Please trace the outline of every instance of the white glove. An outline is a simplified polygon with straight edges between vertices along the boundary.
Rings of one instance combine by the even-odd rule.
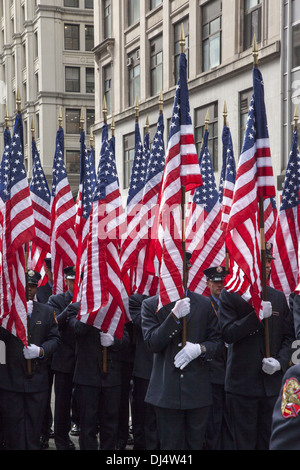
[[[27,301],[27,311],[28,315],[31,315],[33,310],[33,301],[31,300],[29,301]]]
[[[185,317],[190,311],[190,298],[186,297],[186,298],[178,300],[172,310],[173,314],[179,319]]]
[[[263,317],[264,319],[267,318],[271,317],[272,313],[272,306],[271,302],[267,301],[262,301]]]
[[[101,344],[103,347],[107,347],[111,346],[114,342],[114,337],[109,333],[105,333],[101,331],[100,332],[100,338]]]
[[[279,361],[272,357],[268,357],[270,358],[264,358],[262,362],[262,370],[266,373],[270,375],[271,375],[277,371],[279,371],[281,368]]]
[[[196,343],[196,344],[189,342],[187,342],[183,349],[177,353],[174,359],[174,363],[175,367],[180,368],[181,370],[185,367],[193,360],[197,358],[201,353],[201,349],[200,344]]]
[[[31,345],[23,348],[23,352],[25,359],[34,359],[40,356],[40,347],[34,344]]]

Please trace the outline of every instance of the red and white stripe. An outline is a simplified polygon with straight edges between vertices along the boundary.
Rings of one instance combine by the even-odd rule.
[[[67,177],[61,180],[56,189],[56,196],[51,198],[51,249],[53,280],[53,294],[64,292],[64,279],[63,268],[67,266],[76,266],[77,246],[77,242],[74,228],[76,213],[75,204]]]
[[[167,304],[184,296],[183,277],[182,216],[181,206],[182,196],[182,186],[187,191],[193,190],[202,184],[202,179],[195,145],[192,125],[181,125],[180,130],[171,136],[168,142],[166,161],[159,201],[157,240],[157,253],[160,264],[159,301],[158,309]]]

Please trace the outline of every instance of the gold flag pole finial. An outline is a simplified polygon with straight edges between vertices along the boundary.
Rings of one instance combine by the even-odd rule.
[[[224,101],[223,114],[224,122],[224,126],[227,126],[228,125],[227,120],[228,113],[227,110],[227,106],[226,101]]]
[[[209,119],[209,111],[208,109],[206,114],[205,121],[205,131],[208,131]]]
[[[8,109],[6,105],[5,123],[6,127],[6,129],[9,129],[9,120]]]
[[[163,92],[162,89],[160,94],[159,101],[159,113],[162,114],[163,112]]]
[[[112,117],[111,128],[112,135],[114,138],[115,134],[115,123],[113,115]]]
[[[16,100],[17,108],[17,112],[20,113],[21,111],[21,99],[20,90],[18,86],[17,91],[17,96]]]
[[[107,124],[107,104],[105,95],[104,94],[103,105],[103,115],[104,123]]]
[[[90,131],[90,147],[93,148],[94,146],[94,137],[92,129]]]
[[[185,37],[183,23],[181,23],[181,30],[180,41],[180,45],[181,53],[184,53],[185,49]]]
[[[59,115],[58,120],[59,129],[60,128],[62,128],[62,123],[63,119],[62,112],[62,107],[60,107]]]
[[[32,139],[34,142],[35,136],[35,131],[34,120],[32,117],[31,126]]]
[[[136,97],[135,112],[135,118],[136,122],[138,122],[139,114],[139,106],[138,97]]]
[[[253,59],[253,63],[254,67],[257,67],[258,63],[258,48],[255,34],[254,33],[253,42],[253,47],[252,51]]]
[[[80,124],[81,131],[84,131],[84,122],[85,124],[84,110],[85,109],[81,108]]]
[[[296,132],[298,128],[299,114],[298,110],[298,106],[296,106],[294,114],[294,131]]]

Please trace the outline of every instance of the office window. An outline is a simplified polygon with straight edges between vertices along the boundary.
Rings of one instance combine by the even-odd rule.
[[[248,113],[253,92],[252,88],[251,90],[244,91],[240,93],[240,143],[239,141],[240,147],[240,153],[241,153],[244,141],[244,137],[247,124],[248,114]]]
[[[87,109],[86,112],[86,134],[89,135],[90,133],[91,126],[94,125],[95,121],[95,110],[93,109]]]
[[[64,6],[67,7],[73,7],[78,8],[79,6],[79,0],[64,0]]]
[[[85,0],[85,8],[88,9],[93,9],[94,7],[94,1],[92,0]]]
[[[294,68],[300,66],[300,23],[292,27],[292,68]]]
[[[95,89],[95,83],[94,72],[94,68],[86,68],[86,93],[94,93]]]
[[[80,132],[80,118],[81,110],[79,109],[74,109],[68,108],[70,109],[66,109],[66,133],[69,134],[79,134]]]
[[[180,41],[181,33],[181,24],[183,24],[184,31],[185,37],[185,51],[187,62],[187,77],[189,74],[189,25],[188,18],[185,19],[175,24],[174,29],[174,65],[174,74],[175,84],[177,83],[179,76],[179,59],[181,51]]]
[[[202,39],[203,61],[203,72],[217,66],[221,64],[221,33],[222,13],[221,9],[222,7],[221,0],[214,0],[205,5],[202,10]]]
[[[66,150],[66,167],[67,173],[75,173],[80,174],[80,151],[76,150]]]
[[[109,65],[103,68],[104,95],[106,99],[107,107],[107,112],[109,116],[112,113],[111,100],[112,88],[111,90],[112,82],[112,70],[111,65]]]
[[[111,0],[105,0],[103,4],[103,9],[104,9],[103,13],[104,23],[104,39],[112,37],[111,36]]]
[[[151,86],[151,97],[160,93],[163,87],[163,39],[161,34],[160,36],[150,41],[150,64]]]
[[[195,140],[198,156],[200,155],[201,145],[205,130],[205,120],[208,109],[209,112],[209,124],[208,129],[209,133],[208,146],[210,153],[214,170],[215,172],[218,171],[218,103],[216,102],[207,106],[199,108],[195,110]]]
[[[64,48],[67,50],[79,50],[79,25],[67,24],[65,24],[64,29]]]
[[[66,67],[65,70],[65,91],[68,92],[80,92],[80,68],[78,67]]]
[[[154,8],[162,3],[162,0],[150,0],[150,10],[154,9]]]
[[[94,45],[94,26],[92,25],[86,25],[85,28],[85,49],[86,51],[90,51],[93,49]]]
[[[128,56],[127,59],[128,74],[129,82],[129,106],[135,105],[136,97],[140,98],[140,67],[139,54],[139,50],[138,50]]]
[[[135,149],[135,133],[131,133],[131,134],[126,135],[123,137],[124,141],[123,140],[124,154],[124,158],[123,162],[124,166],[124,189],[128,188],[130,183],[131,174],[133,165]]]
[[[244,50],[252,47],[254,34],[255,34],[257,42],[261,42],[261,31],[262,1],[260,0],[244,0]]]
[[[139,21],[140,13],[140,0],[127,0],[128,2],[128,26],[130,26]]]

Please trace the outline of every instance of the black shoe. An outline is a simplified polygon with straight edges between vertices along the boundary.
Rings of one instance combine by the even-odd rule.
[[[73,424],[71,428],[70,435],[75,436],[79,436],[80,432],[80,427],[78,425],[74,424]]]

